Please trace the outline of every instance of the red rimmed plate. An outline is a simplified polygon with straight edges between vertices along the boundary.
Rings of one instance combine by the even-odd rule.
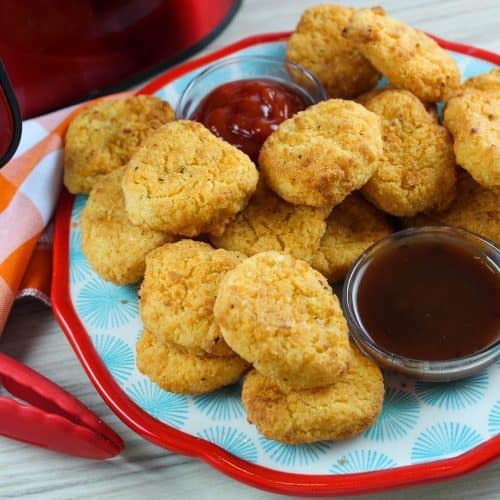
[[[496,389],[500,376],[500,362],[463,383],[430,385],[391,375],[386,377],[388,389],[383,414],[378,423],[362,436],[348,441],[291,447],[263,439],[246,421],[239,399],[238,387],[228,388],[208,396],[187,397],[170,394],[158,389],[135,370],[134,345],[141,328],[138,312],[135,287],[116,287],[102,281],[93,273],[80,250],[79,215],[86,197],[75,198],[64,192],[61,197],[56,218],[52,299],[56,316],[89,377],[111,409],[130,427],[148,440],[173,451],[200,458],[230,476],[253,486],[280,493],[325,496],[371,492],[453,477],[472,470],[497,457],[500,451],[500,403]],[[224,57],[243,53],[262,54],[283,57],[288,32],[251,37],[174,69],[160,76],[142,89],[140,93],[154,93],[166,99],[173,105],[188,81],[207,65]],[[500,62],[500,56],[481,50],[437,39],[439,43],[456,57],[465,77],[481,73]]]

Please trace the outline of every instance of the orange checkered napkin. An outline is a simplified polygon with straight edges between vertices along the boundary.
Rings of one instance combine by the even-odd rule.
[[[24,122],[20,145],[13,159],[0,170],[0,335],[2,331],[15,298],[29,295],[37,297],[49,304],[49,299],[52,253],[52,230],[49,224],[55,208],[62,181],[62,151],[64,135],[69,123],[80,110],[100,100],[129,95],[130,91],[92,101],[83,105],[71,107]]]

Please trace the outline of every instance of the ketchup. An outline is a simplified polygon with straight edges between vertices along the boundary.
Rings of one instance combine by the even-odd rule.
[[[304,94],[283,83],[269,79],[245,79],[224,84],[216,88],[203,99],[191,118],[202,123],[216,135],[237,147],[250,156],[253,161],[257,160],[261,146],[268,136],[277,128],[280,123],[311,104]]]

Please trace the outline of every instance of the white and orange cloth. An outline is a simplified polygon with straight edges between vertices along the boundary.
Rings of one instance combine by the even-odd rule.
[[[68,124],[76,114],[96,101],[128,95],[129,91],[86,103],[82,105],[69,107],[43,116],[25,121],[19,146],[12,160],[0,170],[0,335],[3,329],[15,298],[26,296],[37,297],[49,304],[52,257],[52,228],[50,222],[54,212],[62,183],[63,154],[62,150],[64,137]]]

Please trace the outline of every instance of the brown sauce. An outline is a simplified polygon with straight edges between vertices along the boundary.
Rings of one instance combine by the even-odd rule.
[[[466,247],[444,241],[420,241],[400,245],[385,251],[367,266],[359,281],[357,312],[362,324],[375,343],[394,353],[413,359],[424,360],[446,360],[463,357],[483,349],[499,338],[500,324],[500,277],[497,269],[485,259],[479,257]]]

